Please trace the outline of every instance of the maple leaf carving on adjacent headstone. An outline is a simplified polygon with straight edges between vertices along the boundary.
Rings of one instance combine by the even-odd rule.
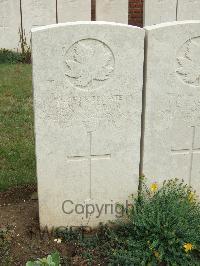
[[[74,85],[81,87],[86,87],[94,81],[102,81],[107,80],[112,72],[113,72],[114,68],[112,60],[113,60],[113,56],[109,48],[99,41],[95,40],[83,40],[73,45],[71,55],[66,61],[67,71],[66,76],[74,79]]]
[[[182,55],[177,58],[178,63],[179,67],[176,71],[181,77],[184,82],[190,84],[190,85],[199,86],[200,84],[200,44],[199,40],[195,40],[196,38],[193,39],[188,41],[185,45],[184,50],[182,53]]]

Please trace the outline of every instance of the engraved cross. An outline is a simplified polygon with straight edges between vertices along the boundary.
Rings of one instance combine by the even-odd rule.
[[[106,160],[111,158],[111,154],[105,154],[101,155],[95,154],[92,153],[92,131],[88,132],[89,140],[89,145],[88,154],[79,156],[68,156],[68,160],[71,161],[79,161],[88,160],[89,164],[89,173],[90,187],[89,194],[91,200],[92,198],[92,161],[95,160]]]
[[[199,143],[199,148],[195,148],[196,131],[196,127],[194,126],[192,126],[192,137],[191,144],[190,148],[186,148],[175,150],[177,149],[172,149],[172,154],[177,155],[189,155],[190,162],[189,175],[189,180],[191,184],[192,172],[193,168],[193,164],[194,154],[200,154],[200,145]]]

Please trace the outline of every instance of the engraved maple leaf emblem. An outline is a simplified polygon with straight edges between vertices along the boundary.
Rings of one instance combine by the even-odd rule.
[[[184,82],[191,85],[198,86],[200,85],[200,43],[192,39],[193,40],[189,40],[185,45],[183,52],[183,54],[177,58],[178,63],[179,67],[176,72],[179,74]]]
[[[99,41],[93,40],[83,40],[73,45],[72,50],[69,57],[67,58],[66,63],[67,69],[66,76],[72,78],[75,86],[82,87],[86,87],[90,85],[94,81],[104,81],[108,79],[114,69],[113,60],[113,56],[111,52],[108,47]]]

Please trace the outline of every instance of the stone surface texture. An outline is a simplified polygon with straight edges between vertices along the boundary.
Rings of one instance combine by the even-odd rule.
[[[144,17],[144,25],[147,26],[148,26],[161,23],[166,22],[176,21],[176,15],[177,1],[175,0],[145,0],[144,3],[144,13],[143,11]]]
[[[200,21],[190,21],[182,22],[167,23],[156,26],[146,27],[147,39],[146,74],[146,113],[144,155],[144,173],[148,180],[161,182],[166,179],[177,177],[183,179],[200,193],[200,92]]]
[[[128,24],[128,0],[96,0],[96,20],[99,21],[106,21],[117,22],[121,23]]]
[[[90,21],[91,19],[91,0],[58,0],[57,4],[58,8],[58,21],[59,23],[64,22],[85,21]]]
[[[200,20],[200,1],[198,0],[179,0],[178,3],[177,21],[178,20],[180,21],[185,20]]]
[[[41,226],[74,226],[87,225],[96,226],[100,223],[116,218],[116,211],[113,206],[113,215],[109,206],[106,214],[104,208],[99,218],[96,210],[107,204],[125,203],[131,193],[137,193],[140,150],[141,117],[142,99],[143,65],[143,56],[144,30],[139,28],[116,23],[90,22],[83,23],[68,23],[32,29],[34,94],[37,167]],[[78,214],[74,212],[77,203],[84,205],[92,204],[89,210],[95,208],[95,213],[88,217],[78,204]],[[62,210],[62,203],[68,200],[64,206],[65,214]],[[74,211],[70,214],[66,214],[66,212]]]
[[[20,46],[19,44],[20,38],[19,30],[20,28],[21,23],[20,10],[20,1],[18,0],[1,0],[0,3],[0,48],[4,48],[14,50],[18,50]]]
[[[23,23],[23,27],[25,31],[25,34],[27,39],[27,43],[30,44],[31,32],[31,28],[34,27],[43,26],[56,23],[56,1],[54,0],[22,0],[22,9],[23,15],[22,19]]]

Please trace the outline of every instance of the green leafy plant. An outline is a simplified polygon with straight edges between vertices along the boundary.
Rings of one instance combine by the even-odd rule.
[[[12,51],[5,49],[0,49],[0,64],[16,64],[20,63],[29,64],[31,63],[31,50],[29,46],[27,46],[22,54],[18,52]]]
[[[26,266],[61,266],[60,261],[60,256],[58,252],[56,252],[52,254],[47,256],[47,258],[39,259],[37,261],[31,262],[33,261],[28,261],[26,264]]]
[[[12,51],[5,49],[0,49],[0,64],[4,64],[6,63],[11,64],[22,63],[23,61],[23,59],[22,54],[21,54],[17,52]]]
[[[112,265],[188,265],[200,265],[200,204],[195,193],[191,188],[176,179],[165,182],[159,189],[157,183],[152,184],[149,189],[144,183],[141,192],[138,198],[133,200],[132,206],[128,211],[126,223],[121,224],[112,236],[115,240],[110,251],[109,259]]]

